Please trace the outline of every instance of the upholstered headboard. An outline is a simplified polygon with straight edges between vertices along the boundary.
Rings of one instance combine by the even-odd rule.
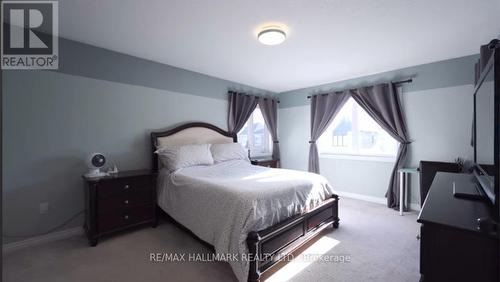
[[[151,132],[152,154],[152,163],[153,171],[158,171],[158,156],[154,153],[159,147],[176,145],[199,144],[216,144],[237,142],[237,136],[215,126],[207,123],[199,122],[192,123],[187,123],[166,131],[156,132]]]

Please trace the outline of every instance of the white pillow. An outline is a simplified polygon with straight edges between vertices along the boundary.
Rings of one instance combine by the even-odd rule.
[[[158,155],[162,165],[167,168],[171,172],[179,169],[192,166],[203,165],[212,165],[214,162],[210,150],[211,144],[193,144],[191,145],[169,146],[160,148],[156,152]]]
[[[213,158],[215,163],[232,160],[240,160],[238,159],[249,161],[248,157],[248,153],[243,147],[240,143],[225,143],[223,144],[212,144],[210,148]]]

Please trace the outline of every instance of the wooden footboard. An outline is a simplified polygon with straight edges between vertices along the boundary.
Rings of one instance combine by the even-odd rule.
[[[339,224],[338,209],[338,196],[334,195],[333,197],[327,200],[319,206],[307,213],[292,218],[263,230],[249,233],[247,239],[250,261],[250,267],[248,279],[249,282],[259,282],[262,274],[279,262],[288,255],[318,235],[325,229],[332,226],[337,228]]]

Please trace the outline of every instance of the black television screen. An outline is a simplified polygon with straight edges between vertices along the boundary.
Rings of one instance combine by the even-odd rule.
[[[476,90],[474,97],[475,101],[475,161],[478,170],[477,175],[483,191],[494,205],[495,202],[495,178],[497,177],[496,164],[495,131],[495,117],[495,93],[494,68],[491,64],[485,74],[484,79]]]

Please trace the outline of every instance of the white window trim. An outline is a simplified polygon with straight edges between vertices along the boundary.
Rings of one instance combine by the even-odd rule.
[[[262,159],[264,158],[271,157],[272,155],[272,149],[270,141],[270,133],[266,127],[265,140],[262,141],[266,143],[264,145],[270,150],[267,152],[257,152],[254,147],[253,143],[254,139],[254,125],[253,121],[254,115],[255,110],[254,110],[248,119],[246,123],[248,128],[248,133],[247,137],[249,148],[245,148],[250,150],[250,157],[253,158],[258,158]]]
[[[325,148],[319,148],[319,158],[333,159],[354,160],[367,161],[386,162],[390,162],[395,163],[397,155],[387,154],[376,154],[364,153],[359,151],[359,127],[358,120],[359,111],[361,108],[357,102],[353,101],[352,118],[352,129],[353,139],[358,141],[358,142],[353,142],[352,146],[352,151],[343,152],[335,151],[331,147]],[[327,133],[325,131],[323,134]]]
[[[387,162],[394,163],[396,160],[396,156],[378,155],[359,154],[337,153],[329,153],[323,152],[319,154],[319,158],[328,159],[350,160],[364,161],[383,162]]]
[[[273,154],[267,153],[262,153],[252,154],[250,150],[251,155],[250,158],[253,159],[265,159],[270,158],[274,155]]]

